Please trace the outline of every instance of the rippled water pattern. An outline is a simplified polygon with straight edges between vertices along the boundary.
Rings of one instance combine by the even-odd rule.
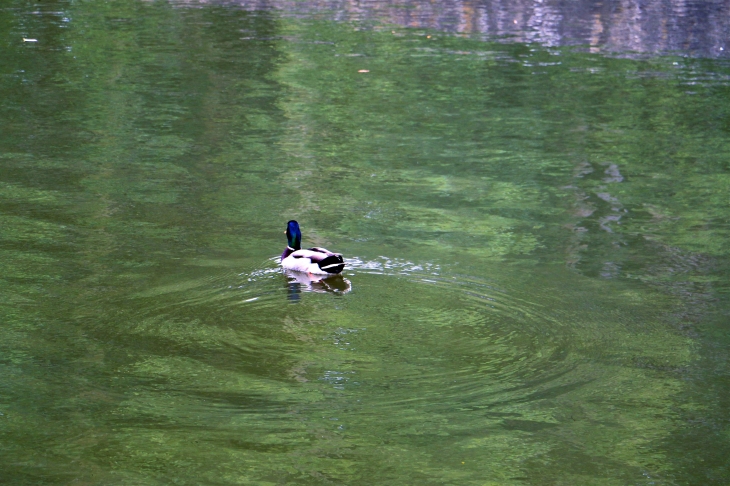
[[[423,6],[368,3],[395,15],[344,14],[329,4],[300,4],[293,15],[284,4],[165,2],[11,2],[0,7],[0,280],[0,482],[10,484],[178,484],[721,485],[730,483],[728,242],[729,67],[722,57],[603,55],[603,50],[535,37],[494,39],[447,26],[427,16]],[[305,247],[324,246],[343,253],[348,266],[342,276],[324,279],[282,271],[278,266],[288,219],[301,222]],[[696,52],[712,52],[719,36],[712,36]],[[485,12],[515,10],[484,3]]]

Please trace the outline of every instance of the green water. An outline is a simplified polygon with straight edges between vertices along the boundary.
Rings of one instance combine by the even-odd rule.
[[[726,323],[730,309],[730,66],[727,61],[676,57],[604,56],[582,50],[490,41],[375,23],[333,22],[324,18],[211,6],[180,8],[153,2],[10,2],[0,9],[0,435],[0,482],[11,484],[277,484],[622,485],[727,484],[730,480],[730,332]],[[277,269],[287,220],[300,220],[306,246],[325,246],[343,253],[350,263],[343,279],[329,285],[301,283]]]

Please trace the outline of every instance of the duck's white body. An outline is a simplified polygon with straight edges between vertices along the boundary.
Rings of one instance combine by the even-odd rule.
[[[344,264],[337,262],[332,262],[327,265],[319,266],[328,257],[333,257],[342,256],[321,248],[313,248],[309,249],[303,249],[294,251],[280,261],[283,268],[290,270],[318,275],[327,275],[333,273],[339,273],[339,271],[327,271],[329,270],[344,266]]]

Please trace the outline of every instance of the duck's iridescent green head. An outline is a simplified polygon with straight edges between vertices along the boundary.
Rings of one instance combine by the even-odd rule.
[[[301,249],[301,232],[298,224],[296,220],[292,220],[288,222],[286,233],[289,247],[295,250]]]

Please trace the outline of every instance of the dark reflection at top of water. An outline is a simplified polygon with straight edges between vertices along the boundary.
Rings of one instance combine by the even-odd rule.
[[[505,37],[514,42],[535,42],[548,46],[587,45],[592,52],[611,52],[651,54],[672,52],[701,57],[727,57],[730,34],[730,3],[715,1],[690,1],[680,0],[664,1],[612,0],[600,2],[588,0],[569,2],[534,0],[509,1],[501,0],[450,0],[438,2],[418,2],[411,0],[382,0],[368,1],[334,0],[316,2],[310,1],[272,0],[263,1],[237,0],[204,1],[196,0],[182,0],[175,3],[182,5],[194,5],[215,3],[236,6],[252,10],[264,10],[273,9],[292,14],[309,16],[313,13],[323,13],[333,19],[341,21],[373,21],[394,24],[409,28],[434,29],[450,33],[481,34],[492,37]]]

